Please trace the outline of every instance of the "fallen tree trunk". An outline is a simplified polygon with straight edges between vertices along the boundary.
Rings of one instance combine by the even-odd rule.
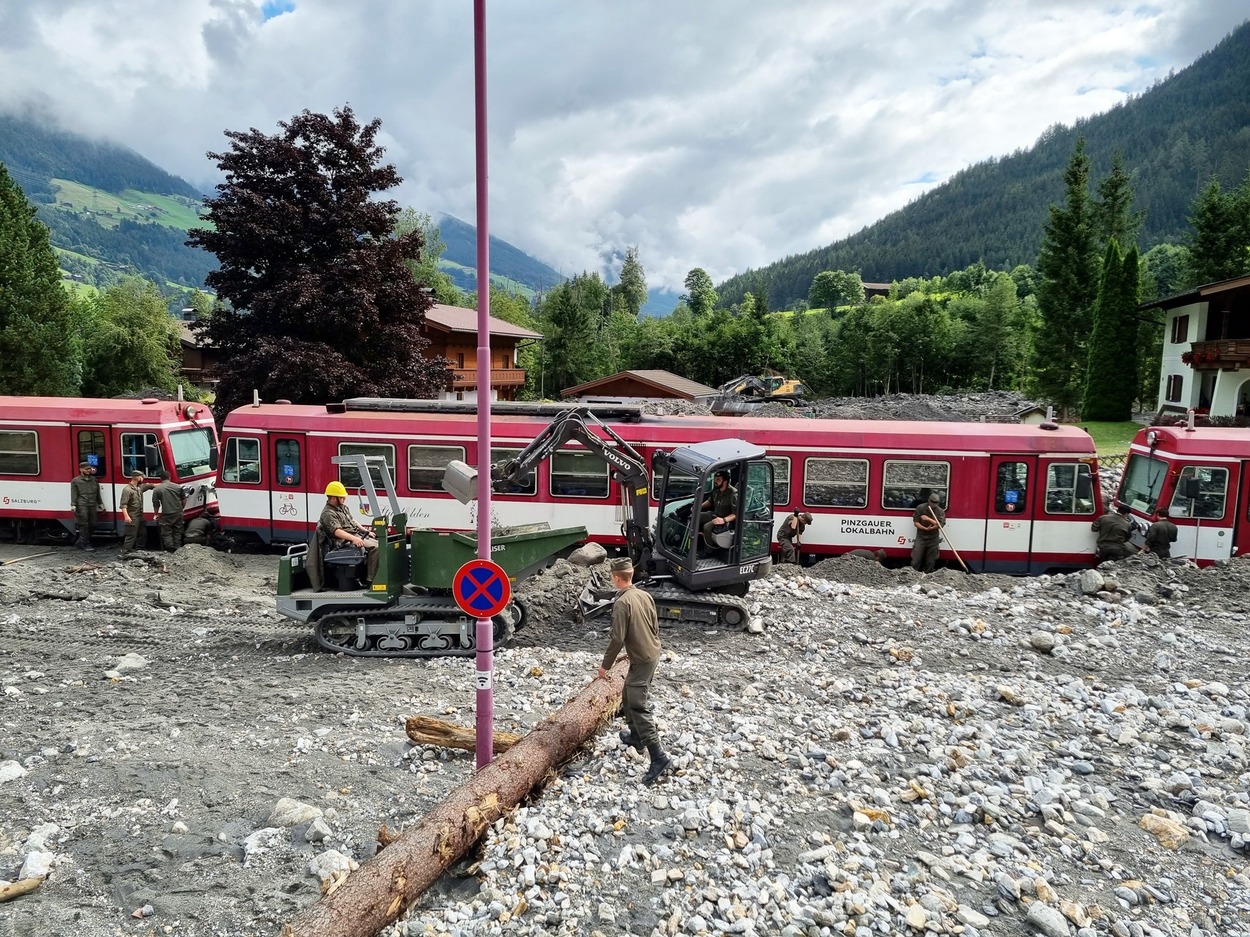
[[[338,889],[299,914],[284,928],[284,937],[372,937],[394,921],[462,855],[496,819],[515,806],[545,779],[548,773],[571,758],[618,708],[629,661],[623,660],[611,669],[606,680],[596,679],[502,755],[455,790],[427,816],[350,875]]]
[[[39,876],[20,880],[0,887],[0,902],[6,902],[34,891],[44,882],[45,877]]]
[[[432,745],[469,751],[476,751],[476,736],[474,728],[466,728],[428,716],[415,715],[408,718],[405,725],[406,735],[415,744]],[[495,732],[493,736],[493,754],[500,754],[507,751],[523,737],[512,733]]]

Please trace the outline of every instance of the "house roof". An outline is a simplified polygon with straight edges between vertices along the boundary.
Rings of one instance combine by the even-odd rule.
[[[606,388],[618,382],[631,380],[644,385],[669,392],[663,396],[676,396],[688,399],[713,396],[719,394],[716,389],[685,378],[665,370],[625,370],[612,375],[562,390],[562,396],[583,396],[596,393],[607,393]]]
[[[1250,277],[1243,276],[1201,285],[1187,291],[1142,304],[1138,308],[1139,312],[1154,308],[1160,308],[1166,310],[1192,304],[1212,296],[1250,286]]]
[[[477,310],[435,303],[426,314],[426,322],[428,326],[455,333],[477,334]],[[542,334],[491,316],[489,320],[490,335],[523,339],[542,339]]]

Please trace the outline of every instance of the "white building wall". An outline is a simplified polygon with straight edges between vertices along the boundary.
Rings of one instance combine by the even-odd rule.
[[[1181,360],[1182,353],[1191,350],[1193,342],[1205,333],[1208,303],[1204,301],[1169,310],[1164,323],[1164,338],[1158,394],[1158,410],[1166,407],[1184,409],[1197,408],[1200,394],[1201,380],[1199,372]],[[1169,376],[1177,375],[1182,378],[1182,391],[1179,400],[1167,400],[1166,395]],[[1189,316],[1188,325],[1184,335],[1178,336],[1179,342],[1172,341],[1175,320],[1183,316]]]

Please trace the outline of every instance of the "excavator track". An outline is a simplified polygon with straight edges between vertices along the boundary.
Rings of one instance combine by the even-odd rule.
[[[320,646],[333,652],[358,657],[393,657],[426,658],[475,655],[476,651],[476,620],[468,619],[453,601],[432,600],[416,608],[407,605],[401,609],[372,606],[335,610],[314,621],[315,635]],[[511,638],[517,624],[525,619],[524,608],[514,601],[503,614],[495,616],[493,642],[496,649],[505,645]],[[415,616],[420,619],[416,624],[407,620]]]
[[[645,581],[638,586],[651,594],[656,603],[657,613],[661,621],[687,621],[719,625],[732,628],[745,628],[749,618],[749,605],[743,598],[725,593],[712,591],[692,592],[666,580],[653,584]]]

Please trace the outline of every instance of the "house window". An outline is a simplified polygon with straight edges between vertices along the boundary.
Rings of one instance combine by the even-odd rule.
[[[1171,338],[1171,344],[1180,344],[1188,342],[1189,315],[1179,315],[1172,319]]]
[[[465,368],[465,356],[463,352],[457,353],[457,368],[461,369]]]
[[[1165,400],[1168,402],[1181,402],[1183,383],[1183,376],[1174,374],[1168,375],[1165,392]]]
[[[466,451],[464,447],[456,446],[413,446],[408,447],[408,488],[413,491],[443,491],[441,483],[447,464],[454,460],[464,462],[466,458]]]
[[[39,462],[38,443],[36,433],[32,431],[0,431],[0,474],[23,475],[37,475],[39,471]]]

